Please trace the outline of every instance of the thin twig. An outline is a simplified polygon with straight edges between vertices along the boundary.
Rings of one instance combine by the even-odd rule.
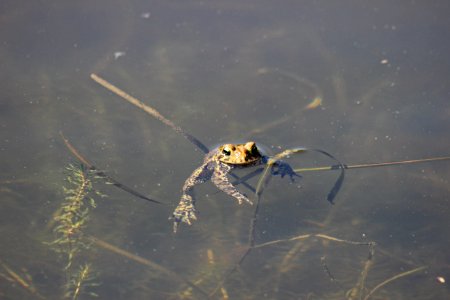
[[[17,273],[11,269],[11,268],[1,261],[0,260],[0,264],[3,268],[8,274],[13,281],[26,290],[30,293],[36,296],[41,299],[45,298],[41,295],[39,293],[33,285],[32,282],[28,282],[27,280],[23,278]]]
[[[399,165],[412,164],[427,162],[440,161],[450,160],[450,156],[445,156],[441,157],[436,157],[420,159],[409,160],[399,161],[386,162],[376,163],[358,164],[350,165],[343,165],[344,169],[351,169],[368,168],[379,167]],[[331,166],[312,167],[308,168],[299,168],[293,170],[296,172],[321,171],[338,170],[343,167],[340,165],[335,165]]]
[[[358,299],[361,300],[362,298],[365,284],[370,268],[373,266],[374,262],[373,258],[374,254],[374,247],[372,247],[376,244],[373,244],[370,248],[369,255],[364,263],[364,266],[362,270],[358,280],[355,286],[347,292],[346,296],[348,300]]]
[[[427,268],[427,266],[422,266],[417,268],[401,273],[396,275],[386,280],[379,284],[375,287],[368,293],[364,299],[364,300],[368,300],[378,289],[391,282],[395,280],[412,274],[418,272]]]
[[[122,98],[130,103],[143,110],[150,115],[154,117],[163,123],[171,128],[176,132],[183,136],[192,143],[199,149],[206,154],[210,151],[205,145],[196,138],[190,134],[186,132],[180,127],[176,125],[171,121],[158,112],[157,110],[145,104],[136,98],[130,95],[92,72],[91,79]]]
[[[322,234],[304,234],[306,235],[301,235],[286,239],[283,239],[275,240],[253,246],[253,248],[260,248],[272,245],[279,243],[305,239],[313,237],[315,237],[319,238],[336,242],[354,245],[362,245],[371,246],[375,245],[375,242],[359,242],[348,240],[341,239],[333,237],[328,235]]]
[[[122,256],[158,271],[177,281],[182,282],[189,286],[200,294],[206,298],[209,298],[208,294],[198,286],[174,272],[168,269],[161,265],[142,257],[138,256],[104,241],[92,236],[88,237],[88,239],[98,246],[102,248]]]
[[[78,160],[92,171],[98,176],[102,178],[106,179],[107,183],[111,184],[137,197],[154,203],[163,204],[162,202],[149,198],[145,196],[131,188],[121,183],[108,175],[103,171],[98,170],[95,166],[82,156],[63,134],[60,130],[60,134],[66,146],[69,150]]]

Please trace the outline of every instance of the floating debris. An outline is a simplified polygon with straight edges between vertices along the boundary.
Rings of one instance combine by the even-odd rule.
[[[144,19],[149,19],[151,15],[151,13],[149,12],[143,12],[145,13],[141,13],[140,17]]]
[[[115,52],[114,53],[114,59],[116,60],[120,58],[121,57],[126,55],[126,52],[121,51],[117,51]]]
[[[438,283],[443,284],[446,282],[445,278],[441,276],[437,276],[436,279]]]
[[[315,98],[314,98],[312,102],[311,102],[307,105],[304,107],[304,110],[309,110],[317,108],[322,105],[322,99],[321,97],[317,97]]]

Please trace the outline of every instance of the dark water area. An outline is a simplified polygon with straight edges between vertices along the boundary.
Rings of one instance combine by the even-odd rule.
[[[256,205],[240,205],[209,182],[195,187],[199,219],[191,226],[183,224],[176,235],[168,218],[179,201],[184,181],[203,160],[203,153],[169,127],[95,83],[89,76],[94,72],[147,104],[211,148],[220,144],[254,140],[270,154],[297,147],[323,148],[347,165],[450,156],[450,3],[446,1],[1,1],[0,6],[0,168],[0,299],[413,299],[450,299],[450,160],[349,170],[333,206],[325,200],[340,172],[336,171],[306,171],[293,184],[286,178],[273,177],[261,196],[253,234],[255,244],[245,257]],[[165,203],[161,206],[138,198],[86,173],[66,169],[71,164],[80,165],[63,142],[60,132],[96,167],[143,194]],[[318,153],[292,154],[287,160],[294,168],[329,166],[336,162]],[[80,207],[75,202],[81,191],[91,191]],[[255,195],[243,186],[238,188],[255,201]],[[248,181],[255,188],[259,176]],[[251,170],[236,170],[241,177]],[[97,206],[89,206],[89,196]]]

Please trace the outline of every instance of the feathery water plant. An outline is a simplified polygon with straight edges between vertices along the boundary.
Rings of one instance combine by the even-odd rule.
[[[96,207],[94,196],[105,196],[93,188],[93,182],[97,177],[94,172],[82,164],[78,165],[70,164],[66,169],[68,174],[66,178],[67,184],[63,188],[64,196],[64,200],[61,206],[56,213],[53,220],[55,225],[53,230],[56,237],[53,241],[49,243],[58,253],[65,257],[65,264],[66,282],[64,298],[69,299],[77,299],[88,287],[92,287],[98,285],[94,282],[95,276],[92,270],[92,266],[88,263],[80,264],[77,269],[74,265],[75,258],[78,258],[81,251],[89,249],[91,242],[84,235],[84,231],[88,222],[90,210]],[[93,292],[89,292],[90,296],[95,296]]]
[[[81,265],[78,270],[72,274],[66,285],[66,292],[63,298],[75,300],[83,293],[95,297],[99,296],[97,294],[89,290],[89,288],[95,287],[99,285],[99,284],[95,282],[96,278],[96,274],[92,271],[92,267],[90,264]]]
[[[67,255],[67,259],[66,270],[70,267],[76,253],[83,249],[87,249],[89,246],[83,238],[83,231],[89,218],[89,210],[96,207],[95,199],[92,196],[95,192],[92,185],[92,175],[88,169],[82,164],[78,166],[71,164],[66,168],[68,172],[67,180],[68,186],[63,187],[65,198],[59,210],[54,218],[56,225],[54,231],[56,238],[51,244],[55,246],[55,250],[60,253]]]

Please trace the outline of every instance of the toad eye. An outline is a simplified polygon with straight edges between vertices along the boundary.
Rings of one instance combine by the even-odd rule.
[[[223,148],[222,152],[224,155],[229,156],[231,155],[231,150],[227,147],[225,148]]]
[[[255,155],[256,154],[258,153],[258,150],[255,144],[253,144],[250,150],[251,153]]]

